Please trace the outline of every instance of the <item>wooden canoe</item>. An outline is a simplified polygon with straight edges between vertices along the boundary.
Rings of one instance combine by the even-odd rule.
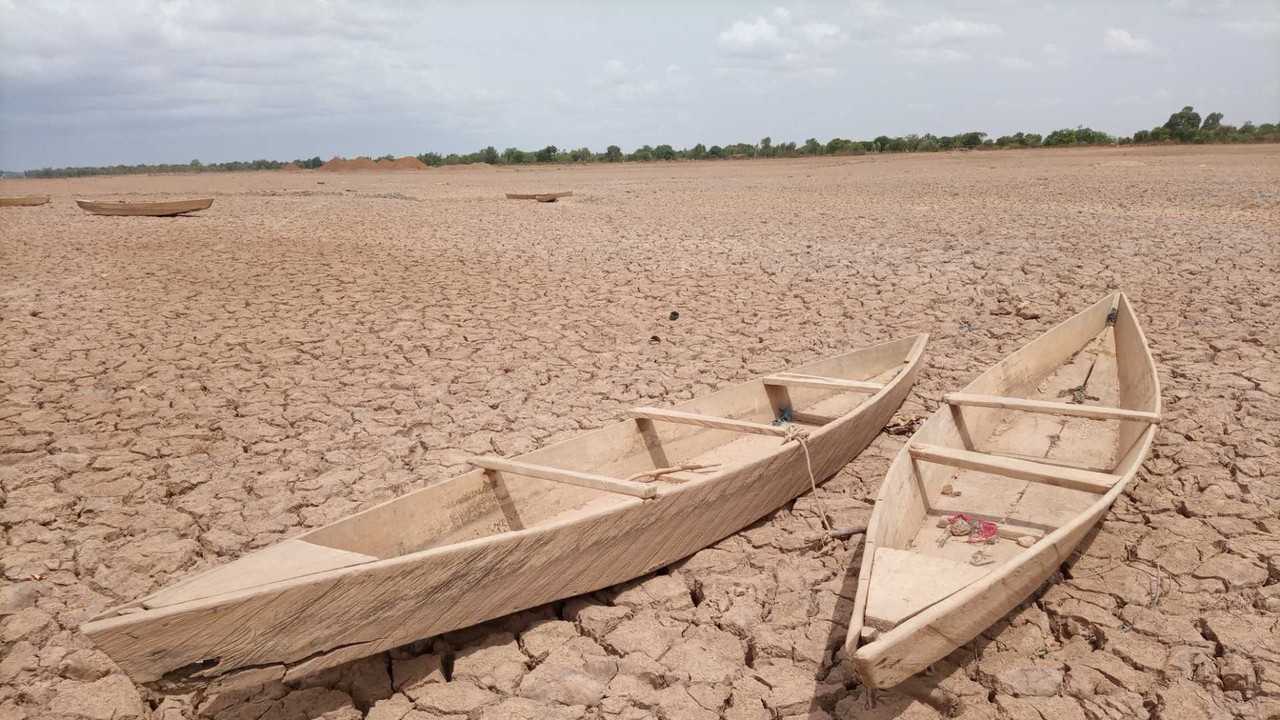
[[[50,202],[50,195],[25,195],[23,196],[0,196],[0,207],[40,206]]]
[[[198,211],[209,208],[213,202],[212,198],[186,200],[151,202],[97,201],[76,200],[77,206],[94,215],[170,217]]]
[[[561,192],[525,194],[515,193],[506,193],[506,199],[523,200],[535,200],[539,202],[555,202],[561,198],[574,196],[572,191],[565,191]]]
[[[1148,454],[1161,412],[1160,387],[1147,343],[1127,297],[1117,292],[1047,332],[985,372],[960,392],[944,396],[944,404],[915,433],[887,471],[868,529],[844,656],[867,686],[882,688],[893,686],[964,645],[1031,595],[1058,570],[1130,482]],[[951,534],[951,521],[960,513],[972,522],[995,523],[978,529],[997,536],[990,544]]]
[[[806,446],[818,481],[830,476],[860,452],[877,435],[907,395],[921,365],[926,335],[881,344],[731,387],[670,409],[638,408],[629,419],[511,459],[471,458],[474,469],[176,583],[147,597],[103,612],[81,630],[136,681],[177,689],[245,668],[279,667],[295,677],[526,608],[615,585],[674,562],[743,528],[809,489]],[[786,436],[789,429],[771,422],[781,416],[810,433],[804,445]],[[674,472],[644,483],[636,475],[687,464],[713,466]]]

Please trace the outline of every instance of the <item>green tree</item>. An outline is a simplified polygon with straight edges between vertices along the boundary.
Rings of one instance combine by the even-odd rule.
[[[503,151],[502,157],[504,162],[510,164],[522,164],[528,162],[528,154],[518,148],[510,147]]]
[[[755,154],[761,157],[771,157],[774,155],[775,151],[773,147],[771,137],[767,136],[762,138]]]
[[[717,145],[712,145],[707,152],[708,156],[712,158],[724,158],[725,154],[724,150],[721,146]]]
[[[653,155],[655,159],[662,160],[675,160],[676,154],[672,146],[668,144],[662,144],[653,149]]]
[[[478,152],[479,157],[479,161],[489,164],[497,164],[500,160],[500,155],[493,146],[488,146]]]
[[[632,153],[629,159],[635,161],[650,161],[654,159],[654,155],[653,148],[646,144]]]
[[[1185,106],[1182,110],[1171,115],[1163,127],[1171,133],[1173,137],[1182,142],[1190,142],[1199,131],[1201,124],[1201,116],[1195,112],[1192,106]]]
[[[1223,114],[1219,112],[1213,112],[1206,116],[1201,127],[1201,130],[1206,131],[1215,131],[1220,128]]]
[[[535,153],[535,161],[541,163],[553,162],[556,158],[559,149],[553,145],[548,145]]]
[[[439,153],[431,152],[426,152],[417,156],[418,161],[430,166],[440,166],[445,164],[445,160]]]
[[[801,149],[802,152],[807,155],[819,155],[823,153],[823,145],[814,138],[809,138],[804,143]]]
[[[692,159],[703,159],[707,154],[707,149],[704,144],[699,143],[686,151],[687,156]]]
[[[620,147],[616,145],[609,145],[606,150],[604,158],[608,162],[621,162],[624,158],[623,154]]]

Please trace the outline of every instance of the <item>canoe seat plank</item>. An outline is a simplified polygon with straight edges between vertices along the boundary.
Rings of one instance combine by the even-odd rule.
[[[913,443],[910,447],[911,456],[915,459],[954,467],[1094,493],[1104,493],[1120,480],[1120,476],[1034,462],[995,455],[927,444]]]
[[[206,597],[250,588],[297,577],[375,561],[379,558],[295,539],[291,539],[245,556],[233,564],[225,565],[195,576],[189,580],[159,592],[143,600],[143,607],[150,609],[159,608]]]
[[[953,406],[969,406],[1002,409],[1105,420],[1137,421],[1158,424],[1162,418],[1158,413],[1121,408],[1056,402],[992,395],[965,393],[949,393],[943,396],[945,402]]]
[[[788,433],[784,427],[749,421],[739,420],[666,409],[643,407],[629,410],[631,417],[659,421],[693,425],[702,427],[747,433],[783,437]]]
[[[873,394],[879,391],[885,386],[881,383],[788,373],[778,373],[763,378],[764,385],[808,387],[860,392]]]
[[[474,466],[488,470],[527,476],[555,482],[559,482],[597,490],[622,494],[645,499],[656,497],[657,486],[595,474],[516,461],[490,456],[470,457],[467,462]]]
[[[870,594],[868,595],[865,624],[879,631],[888,631],[907,619],[956,592],[985,575],[992,569],[992,565],[978,566],[895,548],[882,547],[876,549],[871,570]]]

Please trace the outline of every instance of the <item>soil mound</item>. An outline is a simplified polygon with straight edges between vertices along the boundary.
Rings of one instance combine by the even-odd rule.
[[[394,160],[380,160],[376,163],[377,169],[394,170],[425,170],[429,167],[415,157],[409,156],[405,156]]]
[[[339,172],[343,172],[369,170],[377,169],[377,164],[371,158],[362,156],[349,160],[339,157],[335,157],[321,166],[319,169],[324,171]]]
[[[367,171],[380,170],[426,170],[427,166],[415,157],[407,156],[391,160],[383,159],[375,161],[368,157],[361,156],[350,160],[339,157],[335,157],[321,166],[320,170],[335,172]]]

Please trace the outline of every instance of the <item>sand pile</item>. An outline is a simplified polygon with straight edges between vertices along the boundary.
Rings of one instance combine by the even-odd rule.
[[[363,156],[348,160],[340,157],[334,157],[318,169],[333,172],[344,172],[382,170],[426,170],[427,166],[415,157],[407,156],[392,160],[379,160],[375,161],[368,157]]]
[[[377,164],[369,157],[362,156],[349,160],[339,157],[335,157],[321,166],[318,170],[334,172],[345,172],[354,171],[373,170],[377,169]]]
[[[380,160],[376,162],[377,169],[384,170],[425,170],[429,167],[415,157],[409,156],[405,156],[394,160]]]

